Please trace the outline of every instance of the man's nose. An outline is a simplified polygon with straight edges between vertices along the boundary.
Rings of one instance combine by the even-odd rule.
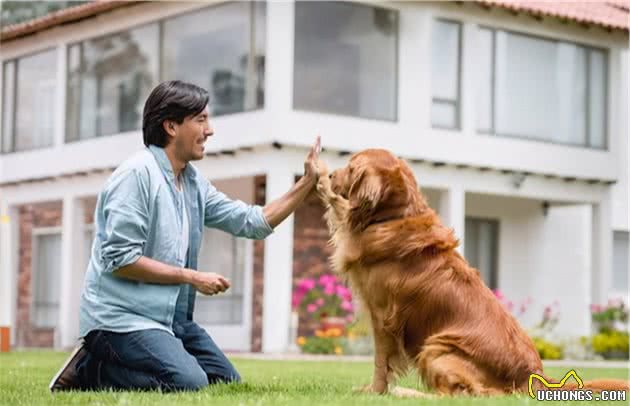
[[[334,173],[330,173],[329,176],[330,180],[331,178],[332,180]]]

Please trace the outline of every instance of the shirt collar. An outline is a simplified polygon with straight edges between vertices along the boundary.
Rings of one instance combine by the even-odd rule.
[[[150,144],[148,148],[155,158],[160,168],[164,174],[171,182],[175,183],[175,178],[174,173],[172,169],[172,165],[164,149],[155,145]],[[196,174],[191,165],[187,163],[182,172],[184,178],[194,178]]]

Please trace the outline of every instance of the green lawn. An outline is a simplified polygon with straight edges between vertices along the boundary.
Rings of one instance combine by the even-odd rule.
[[[236,405],[240,404],[295,405],[299,404],[336,405],[361,404],[379,405],[384,404],[499,405],[540,403],[526,396],[485,399],[456,398],[435,400],[399,399],[388,396],[358,395],[351,392],[352,388],[370,382],[371,366],[368,362],[304,361],[268,361],[235,359],[234,363],[245,382],[239,385],[219,385],[194,393],[165,394],[155,393],[112,392],[98,393],[64,393],[52,395],[48,391],[47,386],[51,377],[66,357],[65,353],[31,351],[0,354],[0,405],[25,405],[60,404],[84,405],[88,404],[103,405],[144,405],[163,404]],[[609,377],[628,378],[628,369],[578,369],[577,373],[584,379]],[[548,375],[560,378],[565,375],[566,369],[548,368]],[[404,386],[417,388],[417,379],[411,375],[402,381]]]

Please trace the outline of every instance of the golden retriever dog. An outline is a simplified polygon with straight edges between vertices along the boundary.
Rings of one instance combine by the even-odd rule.
[[[495,297],[492,291],[484,285],[477,270],[471,267],[456,249],[458,241],[452,230],[444,226],[435,212],[427,204],[420,191],[410,167],[403,161],[385,150],[369,149],[353,155],[348,165],[329,174],[325,164],[321,160],[317,192],[326,207],[326,217],[334,250],[331,260],[333,268],[347,279],[369,315],[373,331],[375,350],[373,381],[363,391],[383,394],[389,392],[402,396],[430,396],[417,391],[393,386],[395,379],[412,368],[416,369],[427,387],[442,395],[497,395],[528,392],[528,379],[532,373],[543,375],[541,360],[531,340],[516,320]],[[612,380],[585,381],[585,388],[596,389],[628,389],[628,382]]]

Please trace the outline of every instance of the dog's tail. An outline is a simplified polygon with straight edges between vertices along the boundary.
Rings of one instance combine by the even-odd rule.
[[[591,390],[595,392],[600,392],[606,390],[613,390],[630,391],[630,381],[626,381],[621,379],[597,379],[593,380],[585,381],[584,380],[582,388],[578,383],[574,382],[567,383],[561,388],[567,390],[586,389]]]
[[[529,391],[531,396],[534,396],[534,392],[541,390],[590,390],[594,392],[609,391],[613,390],[630,392],[630,381],[619,379],[598,379],[582,381],[573,369],[567,373],[563,379],[559,381],[548,377],[549,376],[532,374],[529,379]],[[567,380],[573,378],[570,382]]]

